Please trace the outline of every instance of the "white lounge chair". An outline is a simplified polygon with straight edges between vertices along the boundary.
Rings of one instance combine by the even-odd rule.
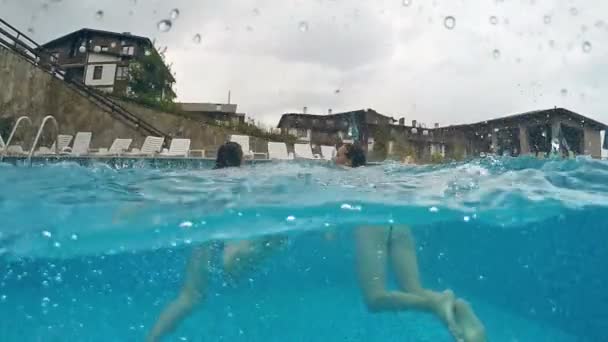
[[[256,155],[260,155],[264,157],[264,158],[268,158],[267,154],[265,153],[259,153],[253,152],[250,148],[250,138],[249,136],[239,135],[231,135],[230,137],[230,141],[238,143],[241,146],[243,153],[245,157],[250,159],[254,159]]]
[[[323,159],[330,161],[334,159],[337,153],[336,148],[333,146],[321,146],[321,150]]]
[[[164,141],[164,137],[159,137],[147,136],[143,144],[141,149],[133,148],[131,152],[125,153],[125,155],[136,156],[152,156],[160,152]]]
[[[21,145],[11,145],[6,148],[6,150],[7,154],[12,155],[27,155],[29,151],[25,151],[22,147]]]
[[[169,150],[160,154],[161,156],[180,157],[188,157],[191,143],[191,139],[172,139],[171,144]]]
[[[280,160],[287,160],[292,159],[288,153],[287,151],[287,147],[285,143],[275,142],[269,142],[268,145],[268,157],[269,159]]]
[[[38,156],[51,155],[55,155],[56,151],[60,153],[69,153],[70,150],[69,145],[73,139],[73,135],[58,135],[56,140],[50,147],[46,147],[42,146],[34,153]],[[54,149],[57,144],[57,150]]]
[[[115,155],[119,155],[123,153],[128,150],[132,142],[132,139],[123,139],[117,138],[119,139],[115,139],[109,149],[99,149],[99,151],[94,155],[102,156]]]
[[[90,145],[92,137],[92,132],[78,132],[74,140],[73,145],[71,149],[66,147],[60,152],[72,156],[77,156],[86,155],[89,153]]]
[[[321,158],[317,155],[313,155],[312,150],[312,148],[310,144],[295,144],[294,146],[295,158],[300,159],[318,159]]]

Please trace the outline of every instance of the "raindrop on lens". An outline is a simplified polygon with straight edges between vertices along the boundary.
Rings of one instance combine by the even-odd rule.
[[[497,25],[498,23],[498,18],[495,16],[491,16],[490,19],[489,18],[491,24],[493,25]]]
[[[444,20],[444,25],[447,29],[451,30],[455,28],[456,23],[456,19],[452,16],[446,16]]]
[[[495,59],[499,59],[501,55],[501,54],[500,50],[496,49],[494,49],[492,54],[494,58]]]
[[[570,7],[570,14],[573,16],[577,16],[579,12],[577,8],[576,7],[572,7],[571,9]]]
[[[172,25],[172,22],[169,20],[165,19],[158,22],[157,27],[159,31],[163,32],[167,32],[171,29]]]
[[[195,34],[193,38],[193,42],[196,44],[200,44],[202,40],[202,38],[200,34]]]
[[[545,15],[544,18],[544,23],[546,24],[550,24],[552,20],[552,17],[549,15]]]
[[[103,10],[99,10],[95,12],[95,17],[97,20],[101,20],[102,19],[104,15],[104,11]]]
[[[565,97],[568,95],[568,90],[564,88],[565,89],[561,89],[561,94],[564,98]]]
[[[592,48],[591,42],[585,41],[582,46],[583,52],[586,53],[587,53],[591,52]]]
[[[412,4],[412,0],[403,0],[402,3],[402,4],[404,7],[408,7]]]
[[[301,21],[298,26],[300,31],[303,32],[307,32],[309,29],[309,24],[305,21]]]
[[[174,9],[170,12],[170,16],[171,20],[175,20],[178,19],[179,15],[180,15],[180,11],[176,8]]]

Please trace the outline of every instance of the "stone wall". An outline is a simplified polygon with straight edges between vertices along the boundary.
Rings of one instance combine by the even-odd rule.
[[[109,147],[115,138],[133,138],[133,147],[140,147],[146,136],[130,124],[126,123],[106,112],[94,102],[79,93],[62,81],[41,70],[4,48],[0,47],[0,119],[6,122],[13,123],[19,116],[28,115],[33,121],[32,129],[20,129],[13,142],[20,145],[25,149],[29,149],[36,131],[45,115],[53,115],[58,121],[60,133],[74,135],[79,132],[93,132],[91,148]],[[162,112],[150,108],[124,101],[116,101],[128,110],[170,136],[188,138],[192,140],[191,149],[202,149],[213,151],[231,135],[237,133],[215,126],[206,126],[200,121],[174,114]],[[250,143],[251,149],[257,152],[267,152],[267,144],[263,139],[252,138]],[[52,145],[52,130],[48,130],[42,145]],[[3,136],[5,140],[9,137]]]

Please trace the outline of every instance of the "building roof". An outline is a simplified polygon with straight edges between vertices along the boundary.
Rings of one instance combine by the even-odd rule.
[[[573,120],[581,122],[583,125],[600,130],[608,129],[608,125],[569,110],[562,108],[555,108],[553,109],[539,110],[516,114],[509,115],[494,119],[487,120],[480,122],[469,124],[451,125],[453,126],[442,127],[439,129],[452,128],[460,128],[469,127],[473,128],[481,126],[486,126],[496,124],[501,124],[516,123],[520,121],[535,120],[546,120],[547,117],[551,115],[557,115],[570,118]]]
[[[277,126],[279,128],[283,127],[286,122],[288,118],[316,119],[340,119],[345,116],[350,115],[354,113],[372,113],[392,121],[393,122],[398,121],[391,117],[378,113],[372,109],[362,109],[359,110],[329,114],[314,114],[292,113],[287,113],[283,114]]]
[[[92,34],[107,36],[112,36],[120,39],[122,38],[126,38],[134,40],[139,40],[143,43],[146,43],[153,47],[153,45],[150,39],[146,37],[141,36],[133,35],[127,32],[123,33],[119,33],[110,31],[99,30],[87,28],[83,28],[78,30],[57,38],[46,43],[41,46],[47,48],[48,48],[64,41],[70,39],[75,36],[79,36],[87,33]]]
[[[178,103],[182,111],[191,112],[223,112],[227,113],[232,114],[236,113],[237,109],[237,104],[231,104],[209,103]]]

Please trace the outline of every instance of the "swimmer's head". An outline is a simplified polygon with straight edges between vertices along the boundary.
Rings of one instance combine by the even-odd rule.
[[[227,142],[220,146],[217,152],[217,155],[215,169],[218,169],[232,167],[239,167],[242,162],[243,154],[241,146],[237,143],[233,142]]]
[[[366,158],[365,153],[361,146],[357,144],[344,144],[338,149],[335,161],[337,165],[352,167],[354,168],[366,165]]]

